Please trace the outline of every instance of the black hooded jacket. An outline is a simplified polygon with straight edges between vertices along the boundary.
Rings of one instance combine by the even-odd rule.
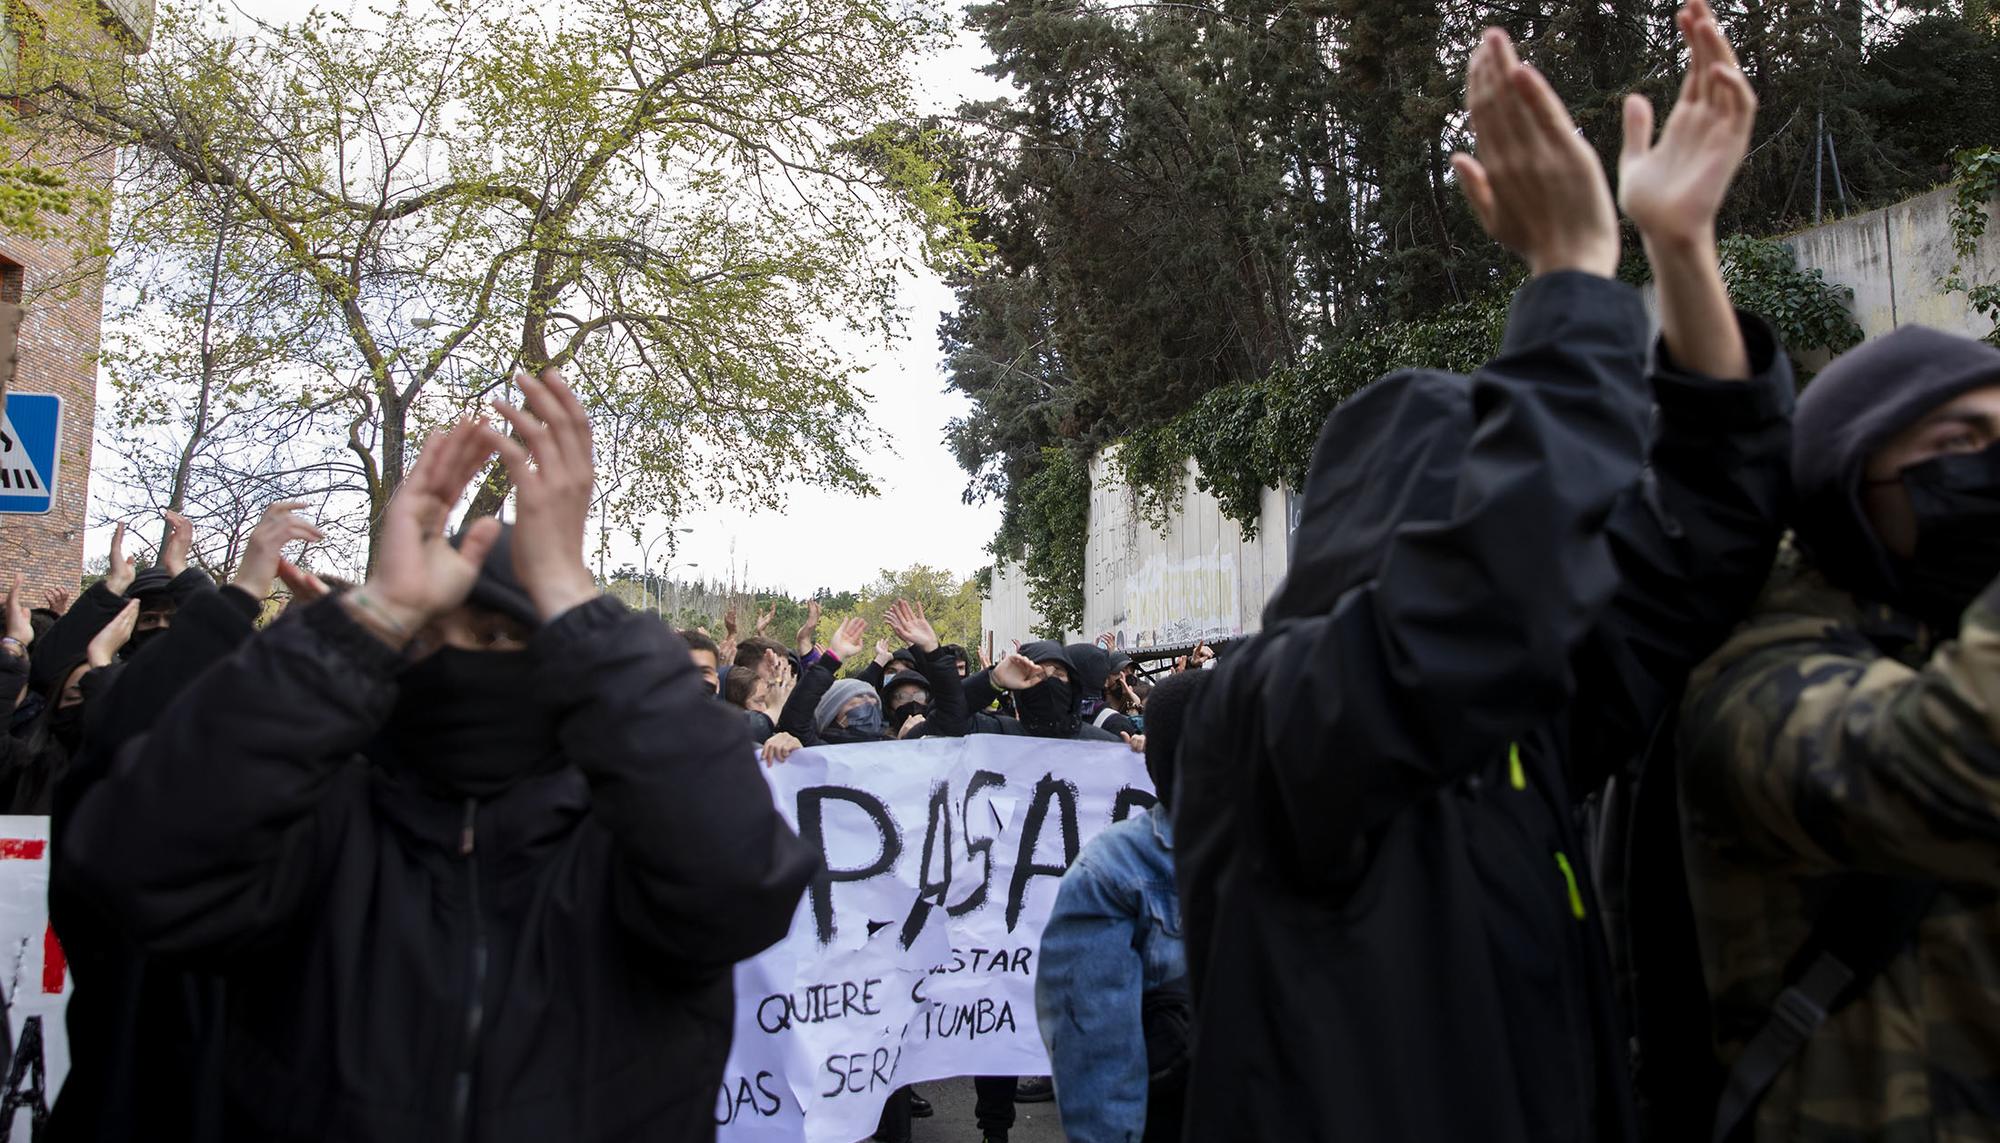
[[[1748,384],[1715,382],[1662,367],[1646,385],[1646,318],[1635,291],[1607,280],[1569,272],[1531,281],[1516,298],[1501,355],[1471,377],[1412,371],[1381,380],[1334,412],[1315,450],[1290,574],[1265,613],[1264,630],[1221,660],[1187,718],[1175,801],[1177,862],[1199,1026],[1186,1135],[1189,1140],[1477,1139],[1490,1143],[1576,1143],[1633,1136],[1624,1050],[1582,844],[1571,825],[1578,800],[1641,748],[1687,670],[1720,640],[1755,596],[1779,537],[1792,391],[1783,355],[1758,323],[1744,321],[1759,376]]]
[[[1084,721],[1081,712],[1082,688],[1088,685],[1084,669],[1071,649],[1053,641],[1038,641],[1023,645],[1021,653],[1037,665],[1060,663],[1068,673],[1069,681],[1050,680],[1016,693],[1014,699],[1019,721],[1026,734],[1037,737],[1074,739],[1096,741],[1118,741],[1118,736]],[[1102,678],[1100,674],[1097,687],[1101,690]]]
[[[142,1138],[207,1141],[221,1138],[223,992],[220,977],[144,951],[74,881],[65,843],[73,809],[108,772],[119,748],[144,733],[192,682],[251,638],[260,604],[244,591],[195,589],[180,601],[173,624],[143,656],[84,676],[86,731],[83,751],[57,787],[51,827],[56,847],[50,882],[50,915],[73,973],[73,993],[66,1010],[71,1067],[48,1127],[53,1143],[113,1142]]]
[[[225,1138],[251,1140],[706,1140],[714,1137],[713,1104],[734,1023],[731,965],[782,937],[817,862],[775,813],[738,713],[710,696],[677,635],[605,597],[564,614],[532,636],[536,698],[550,708],[564,764],[484,798],[444,799],[364,757],[395,710],[401,659],[330,600],[276,624],[206,672],[79,799],[58,841],[71,885],[151,952],[225,977]]]

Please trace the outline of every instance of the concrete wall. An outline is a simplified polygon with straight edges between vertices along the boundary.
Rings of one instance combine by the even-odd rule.
[[[1140,516],[1133,495],[1110,475],[1108,453],[1092,460],[1090,522],[1086,549],[1084,631],[1067,633],[1072,641],[1087,641],[1109,630],[1123,649],[1173,647],[1234,637],[1256,631],[1263,604],[1275,590],[1287,566],[1288,498],[1281,490],[1265,490],[1257,537],[1246,538],[1241,527],[1223,515],[1215,498],[1195,488],[1196,467],[1190,462],[1183,475],[1182,506],[1163,535]],[[1028,640],[1044,618],[1029,605],[1025,575],[1017,565],[1003,564],[995,567],[991,591],[983,606],[983,627],[992,645],[1004,653],[1015,639]]]
[[[1084,631],[1070,634],[1080,640],[1113,630],[1124,647],[1176,646],[1256,632],[1263,602],[1275,591],[1288,563],[1288,497],[1278,490],[1266,490],[1258,540],[1245,540],[1237,526],[1223,517],[1214,499],[1195,490],[1192,464],[1185,477],[1183,506],[1163,536],[1138,516],[1129,492],[1110,480],[1103,455],[1092,462],[1092,499],[1086,567]],[[1853,288],[1855,318],[1869,338],[1913,322],[1972,336],[1985,336],[1994,326],[1971,309],[1962,294],[1944,294],[1936,285],[1954,261],[1948,222],[1952,191],[1948,188],[1885,208],[1804,231],[1784,239],[1798,252],[1801,266],[1820,269],[1827,280]],[[1042,620],[1027,604],[1026,580],[1018,567],[997,567],[984,614],[987,633],[1002,652],[1037,628]],[[1989,229],[1968,269],[1973,281],[2000,281],[2000,207],[1989,205]]]
[[[1829,281],[1852,287],[1854,317],[1870,339],[1910,323],[1971,336],[1984,336],[1994,329],[1993,323],[1974,312],[1962,293],[1946,294],[1937,287],[1938,280],[1950,270],[1954,260],[1949,224],[1952,188],[1945,188],[1892,206],[1806,230],[1783,240],[1797,252],[1801,266],[1819,269]],[[1989,228],[1968,268],[1973,281],[2000,281],[2000,205],[1989,204]]]

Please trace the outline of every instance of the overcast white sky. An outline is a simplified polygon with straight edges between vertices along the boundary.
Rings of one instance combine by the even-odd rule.
[[[803,596],[822,586],[837,590],[864,585],[884,568],[898,569],[920,562],[967,575],[989,561],[982,550],[997,526],[998,506],[968,507],[960,501],[966,478],[943,443],[946,423],[969,408],[964,398],[946,391],[935,330],[939,314],[953,307],[953,296],[935,276],[923,271],[903,284],[899,301],[909,318],[904,338],[886,351],[879,342],[860,341],[849,346],[850,359],[868,368],[863,385],[874,397],[873,417],[885,443],[871,449],[869,467],[882,494],[874,500],[856,500],[808,490],[796,491],[784,513],[752,512],[727,504],[674,523],[695,530],[682,536],[674,562],[676,578],[729,580],[733,561],[737,582]],[[1003,87],[977,70],[991,58],[975,36],[961,31],[956,46],[920,65],[920,84],[927,104],[946,110],[969,98],[990,98]],[[273,21],[294,20],[312,8],[350,9],[349,0],[239,0],[243,10]],[[625,537],[614,537],[608,566],[640,563],[640,547]],[[641,535],[649,540],[669,529],[669,521],[651,520]],[[108,539],[93,532],[87,558],[99,557]],[[664,568],[667,541],[653,545],[653,566]],[[699,571],[679,570],[691,561]]]

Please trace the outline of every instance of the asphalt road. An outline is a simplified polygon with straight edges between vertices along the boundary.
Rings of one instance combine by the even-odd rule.
[[[912,1143],[979,1143],[980,1135],[974,1116],[975,1093],[970,1077],[918,1084],[918,1090],[933,1103],[937,1113],[933,1118],[913,1121]],[[1016,1104],[1016,1123],[1009,1137],[1010,1143],[1065,1143],[1054,1103]]]

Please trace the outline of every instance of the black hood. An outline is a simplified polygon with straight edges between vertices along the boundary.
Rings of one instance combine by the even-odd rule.
[[[1423,369],[1389,374],[1336,408],[1326,422],[1315,447],[1300,504],[1300,527],[1294,538],[1290,570],[1264,612],[1263,626],[1269,630],[1289,618],[1325,615],[1346,591],[1377,578],[1390,536],[1407,523],[1448,518],[1474,423],[1469,377]]]
[[[467,600],[472,605],[513,618],[532,631],[542,626],[539,613],[518,578],[512,558],[512,539],[514,531],[512,524],[503,524],[500,536],[483,561],[480,573]],[[462,532],[451,541],[455,547],[463,542]]]
[[[1077,665],[1067,649],[1059,643],[1049,640],[1042,640],[1028,643],[1022,646],[1020,653],[1038,666],[1052,662],[1063,664],[1073,680],[1077,675]]]
[[[917,671],[902,671],[886,680],[880,688],[880,693],[884,699],[898,686],[907,685],[914,685],[922,687],[928,693],[932,688],[928,677]]]
[[[1972,389],[2000,383],[2000,348],[1920,326],[1908,326],[1842,355],[1816,376],[1799,397],[1794,420],[1792,475],[1797,502],[1796,535],[1822,572],[1843,588],[1874,600],[1895,601],[1901,593],[1892,561],[1874,533],[1861,504],[1861,488],[1867,460],[1883,443],[1939,406]]]
[[[1203,687],[1215,676],[1209,671],[1188,671],[1169,676],[1156,687],[1147,705],[1145,729],[1145,765],[1160,800],[1171,808],[1178,749],[1185,733],[1188,713]]]
[[[174,575],[161,566],[155,565],[137,573],[123,595],[128,599],[138,599],[144,602],[166,597],[174,580]]]
[[[1072,676],[1078,696],[1085,699],[1093,700],[1102,697],[1105,683],[1112,671],[1112,662],[1110,654],[1095,644],[1069,645],[1066,650],[1073,665]]]

